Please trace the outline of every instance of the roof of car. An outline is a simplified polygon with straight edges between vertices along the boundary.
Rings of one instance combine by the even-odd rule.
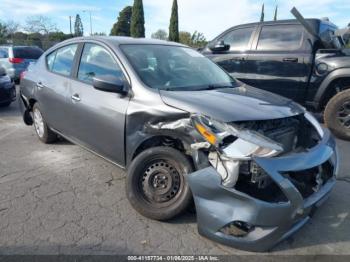
[[[91,36],[87,37],[77,37],[64,41],[65,42],[83,41],[87,41],[91,40],[103,42],[109,44],[115,45],[128,44],[153,44],[164,45],[185,46],[183,44],[167,41],[154,39],[144,38],[123,37],[119,36]]]

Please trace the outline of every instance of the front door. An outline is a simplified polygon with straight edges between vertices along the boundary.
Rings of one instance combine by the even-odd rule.
[[[124,136],[126,113],[130,97],[121,95],[116,93],[100,91],[93,87],[93,77],[110,76],[123,78],[126,81],[123,73],[115,55],[107,48],[98,44],[92,43],[85,43],[82,52],[80,63],[77,72],[76,78],[72,80],[70,96],[69,114],[67,117],[70,123],[69,136],[76,140],[82,145],[108,159],[120,165],[125,165],[125,155]]]
[[[205,54],[208,57],[213,61],[219,65],[224,69],[231,75],[237,79],[242,80],[245,78],[245,63],[247,56],[247,52],[250,48],[253,32],[255,31],[255,27],[246,27],[244,28],[236,28],[226,33],[219,37],[215,41],[223,40],[225,44],[231,45],[229,51],[217,53],[210,52]]]
[[[248,84],[292,99],[296,101],[302,101],[306,93],[309,71],[308,66],[304,60],[309,60],[311,51],[305,46],[304,35],[304,30],[301,25],[291,24],[285,24],[283,25],[266,25],[261,28],[261,32],[256,45],[247,57],[246,68],[246,76],[244,82]]]

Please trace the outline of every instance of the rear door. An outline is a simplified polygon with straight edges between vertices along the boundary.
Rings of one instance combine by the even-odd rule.
[[[66,121],[67,115],[67,105],[70,101],[69,94],[70,94],[71,78],[72,71],[75,57],[77,53],[78,44],[70,44],[57,49],[46,56],[44,68],[40,70],[36,78],[37,82],[35,83],[37,87],[36,97],[40,105],[42,113],[49,126],[65,134],[67,131]]]
[[[236,28],[230,30],[217,38],[215,41],[223,40],[225,44],[230,44],[230,50],[226,52],[214,53],[212,52],[204,54],[223,68],[234,77],[242,81],[245,77],[245,63],[247,56],[247,52],[250,48],[252,43],[253,35],[256,27],[252,26],[248,26],[250,27]]]
[[[303,101],[306,91],[309,74],[309,66],[311,54],[311,46],[305,38],[306,33],[302,26],[298,24],[275,24],[271,25],[264,25],[260,27],[259,32],[253,44],[253,48],[247,58],[246,69],[246,77],[243,81],[250,85],[269,91],[282,95],[297,101]]]
[[[70,93],[70,100],[67,106],[68,114],[66,118],[66,122],[69,129],[68,135],[74,138],[80,144],[116,163],[123,166],[125,165],[125,155],[124,136],[126,113],[130,97],[116,93],[100,91],[93,87],[93,77],[100,77],[107,76],[120,78],[127,82],[125,73],[122,68],[121,64],[113,51],[106,46],[99,43],[90,42],[92,43],[85,43],[82,52],[80,62],[76,69],[76,74],[72,82]]]

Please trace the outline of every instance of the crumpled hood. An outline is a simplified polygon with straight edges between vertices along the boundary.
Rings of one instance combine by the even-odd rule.
[[[242,121],[275,119],[288,117],[297,115],[305,112],[304,108],[291,100],[272,93],[268,92],[245,85],[235,88],[225,88],[212,90],[198,91],[170,91],[160,90],[160,95],[164,103],[170,106],[192,113],[199,113],[213,118],[220,121],[227,122]]]

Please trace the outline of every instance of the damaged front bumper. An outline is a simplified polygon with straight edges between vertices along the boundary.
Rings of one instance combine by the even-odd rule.
[[[327,198],[335,183],[338,166],[338,156],[335,141],[328,130],[324,130],[323,138],[316,146],[306,152],[292,154],[280,157],[266,158],[253,158],[252,160],[267,173],[285,196],[285,201],[271,202],[265,201],[236,189],[223,186],[220,174],[211,166],[191,174],[187,178],[195,200],[199,233],[215,241],[241,249],[252,251],[266,251],[301,228],[311,217],[315,209],[321,205]],[[313,193],[307,196],[300,192],[290,178],[284,174],[291,172],[298,172],[304,175],[302,171],[321,166],[328,162],[332,168],[328,170],[328,178],[315,189]]]

